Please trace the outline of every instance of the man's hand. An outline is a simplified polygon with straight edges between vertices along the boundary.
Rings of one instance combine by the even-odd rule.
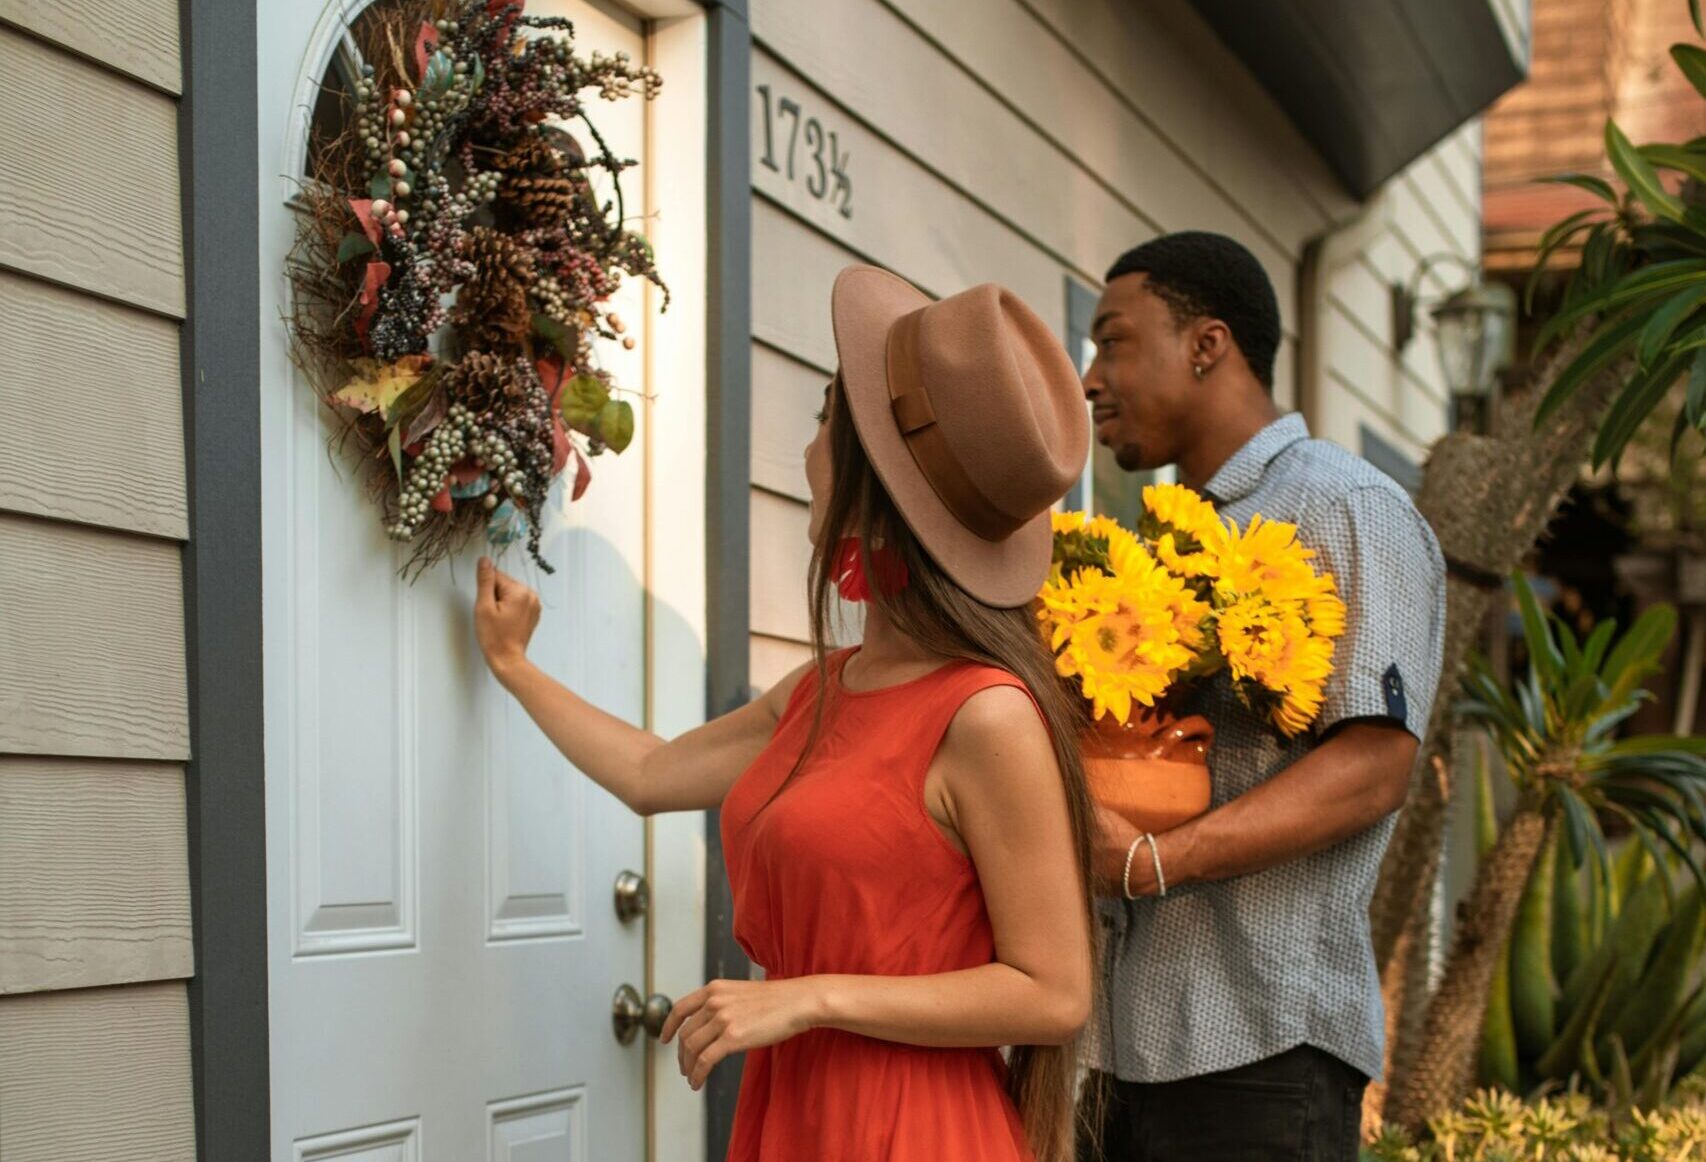
[[[1348,723],[1281,773],[1204,815],[1157,836],[1157,849],[1169,889],[1192,882],[1223,880],[1249,874],[1307,856],[1367,830],[1402,805],[1419,744],[1403,727],[1382,720]],[[1134,895],[1155,894],[1153,860],[1145,848],[1132,863],[1131,888]],[[1103,871],[1114,841],[1111,837],[1098,846],[1097,871]],[[1135,835],[1127,824],[1122,832],[1128,844]],[[1120,868],[1126,851],[1120,848]],[[1121,869],[1112,871],[1116,883]]]
[[[1128,853],[1132,843],[1141,835],[1130,822],[1107,807],[1097,805],[1096,813],[1099,826],[1094,849],[1094,870],[1098,895],[1120,898],[1125,897],[1125,887],[1122,882]],[[1130,886],[1134,894],[1138,892],[1140,881],[1135,859]]]

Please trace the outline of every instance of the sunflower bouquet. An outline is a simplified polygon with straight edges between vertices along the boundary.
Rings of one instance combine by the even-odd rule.
[[[1181,485],[1151,485],[1143,490],[1143,511],[1134,533],[1110,518],[1068,512],[1054,517],[1054,564],[1039,597],[1039,613],[1061,674],[1075,679],[1098,721],[1108,715],[1125,725],[1135,705],[1152,710],[1189,683],[1226,670],[1242,702],[1286,737],[1303,734],[1320,713],[1336,640],[1345,631],[1345,608],[1331,574],[1315,569],[1314,552],[1299,542],[1295,525],[1254,516],[1245,528],[1221,517],[1206,499]]]

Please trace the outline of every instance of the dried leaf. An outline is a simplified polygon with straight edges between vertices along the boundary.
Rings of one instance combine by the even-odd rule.
[[[403,460],[399,429],[393,427],[390,432],[387,440],[387,444],[390,455],[399,483],[403,482],[404,476]]]
[[[525,513],[507,498],[497,506],[491,513],[487,523],[487,539],[494,545],[503,546],[513,543],[526,535],[528,522]]]
[[[466,483],[452,481],[449,487],[450,496],[454,499],[471,499],[485,495],[491,488],[491,478],[489,473],[482,472],[478,477]]]
[[[382,173],[375,175],[370,181],[369,191],[371,199],[377,200],[381,199],[389,200],[392,194],[391,180],[388,174]]]
[[[585,492],[591,480],[591,469],[586,459],[579,450],[571,446],[571,452],[577,464],[576,477],[571,494],[571,500],[579,500]]]
[[[425,97],[437,96],[448,90],[454,74],[452,62],[448,54],[436,50],[427,61],[420,85],[420,96]]]
[[[561,394],[566,382],[564,375],[565,367],[562,359],[553,354],[537,358],[534,363],[535,370],[554,410],[558,407]]]
[[[552,419],[552,439],[553,449],[552,478],[561,473],[567,462],[571,445],[568,435],[560,417],[553,412]]]
[[[340,243],[335,260],[341,266],[356,257],[373,252],[375,248],[374,243],[361,233],[352,231],[346,233]]]
[[[359,337],[365,342],[370,322],[378,307],[379,291],[391,272],[391,268],[388,263],[378,260],[370,261],[364,272],[364,282],[359,298],[361,309],[355,321],[355,328]]]
[[[572,429],[591,435],[597,435],[600,416],[609,398],[609,392],[603,381],[592,375],[583,373],[571,377],[561,393],[560,410],[565,424]]]
[[[415,76],[422,79],[426,75],[428,57],[438,49],[439,35],[437,30],[431,22],[423,21],[418,31],[414,46],[414,55],[416,66]]]
[[[531,328],[534,334],[546,340],[552,346],[563,361],[571,360],[574,356],[574,341],[570,330],[561,322],[543,313],[534,313],[531,318]]]
[[[449,400],[446,392],[434,389],[420,409],[410,416],[404,426],[403,440],[406,447],[412,448],[434,430],[448,413]]]
[[[398,399],[419,381],[431,359],[423,355],[409,355],[387,365],[371,358],[352,361],[356,374],[341,388],[331,395],[333,401],[362,413],[377,413],[389,421],[391,412]]]
[[[627,400],[609,400],[599,412],[597,435],[613,452],[620,453],[630,444],[634,433],[635,421],[633,409]]]
[[[351,199],[348,204],[358,220],[363,232],[375,248],[379,245],[382,235],[381,227],[372,214],[372,198],[367,199]]]
[[[434,510],[443,513],[451,513],[455,507],[451,492],[451,487],[448,481],[434,496],[430,504]]]

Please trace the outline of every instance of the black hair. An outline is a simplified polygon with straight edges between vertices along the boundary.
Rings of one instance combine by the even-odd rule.
[[[1217,318],[1227,324],[1234,340],[1258,380],[1272,392],[1274,360],[1282,334],[1277,298],[1270,280],[1255,256],[1241,244],[1223,235],[1198,230],[1161,235],[1126,252],[1107,271],[1106,282],[1126,274],[1141,273],[1147,275],[1147,287],[1167,304],[1176,323],[1181,325],[1198,318]]]

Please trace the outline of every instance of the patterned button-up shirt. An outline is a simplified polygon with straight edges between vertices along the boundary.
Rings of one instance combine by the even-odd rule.
[[[1100,1009],[1091,1032],[1091,1064],[1126,1081],[1161,1082],[1233,1068],[1308,1043],[1375,1077],[1381,1076],[1383,1031],[1381,998],[1366,913],[1396,817],[1389,817],[1365,831],[1312,855],[1231,880],[1184,885],[1162,898],[1099,901],[1107,947]],[[1302,417],[1288,414],[1260,431],[1222,466],[1205,488],[1223,514],[1244,526],[1254,514],[1294,523],[1321,567],[1333,573],[1348,607],[1347,632],[1336,644],[1332,674],[1315,734],[1286,741],[1244,709],[1223,676],[1197,689],[1185,709],[1205,715],[1217,730],[1209,758],[1215,807],[1243,794],[1305,756],[1335,724],[1361,719],[1388,720],[1422,736],[1440,674],[1445,616],[1444,564],[1436,539],[1401,487],[1371,465],[1334,444],[1309,438]]]

